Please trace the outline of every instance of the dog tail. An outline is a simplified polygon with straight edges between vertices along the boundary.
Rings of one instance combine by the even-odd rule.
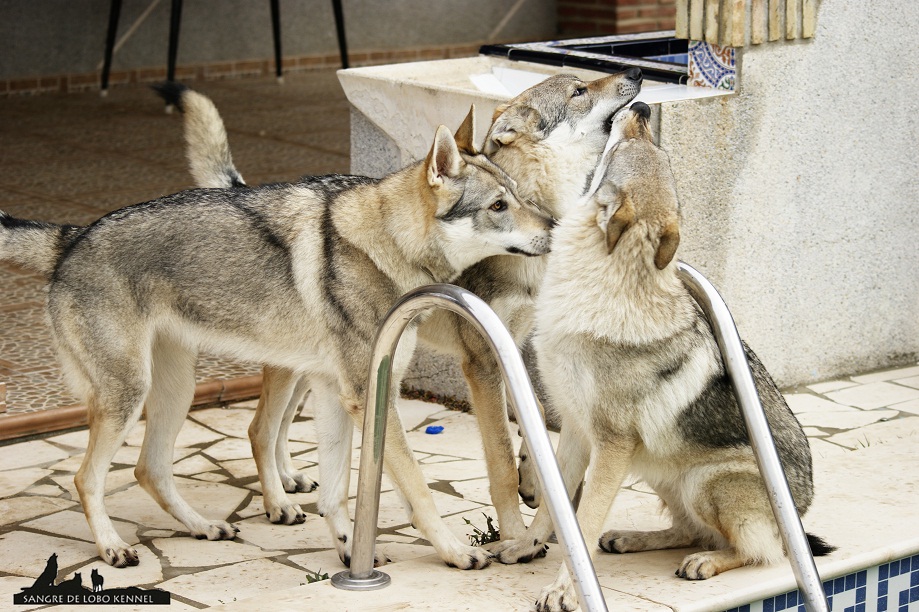
[[[0,211],[0,259],[39,273],[48,278],[52,275],[63,252],[83,228],[69,225],[63,225],[18,219]]]
[[[224,124],[216,107],[208,97],[176,82],[164,82],[151,86],[168,103],[173,105],[183,113],[184,132],[186,143],[186,154],[192,176],[199,187],[214,188],[242,187],[247,185],[233,163]]]
[[[813,556],[824,556],[829,554],[838,549],[837,547],[830,545],[821,538],[815,535],[806,532],[806,537]]]

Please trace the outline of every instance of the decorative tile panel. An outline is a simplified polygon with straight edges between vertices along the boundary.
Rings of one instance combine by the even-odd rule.
[[[689,45],[689,77],[688,84],[693,86],[706,87],[731,91],[735,90],[736,74],[736,53],[733,47],[723,47],[712,43],[701,41],[691,41]]]

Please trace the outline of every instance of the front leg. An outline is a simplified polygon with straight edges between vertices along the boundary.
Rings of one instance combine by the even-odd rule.
[[[547,503],[541,504],[533,521],[522,538],[515,540],[502,540],[488,548],[501,563],[509,564],[516,563],[525,563],[545,555],[546,543],[554,530]],[[590,458],[590,441],[577,423],[562,425],[558,446],[557,455],[562,476],[570,501],[582,480]]]
[[[517,492],[518,480],[507,413],[505,388],[497,367],[491,355],[476,355],[467,347],[467,355],[463,362],[463,371],[470,390],[474,411],[482,438],[492,501],[496,510],[502,539],[517,539],[524,536],[526,529],[520,512]]]
[[[584,491],[577,515],[578,522],[592,560],[596,555],[597,544],[603,525],[618,491],[628,471],[635,446],[635,442],[618,436],[605,440],[600,440],[592,451],[591,464],[588,470]],[[574,586],[566,565],[563,564],[554,582],[543,590],[536,604],[537,610],[546,612],[567,611],[576,609],[578,604]]]

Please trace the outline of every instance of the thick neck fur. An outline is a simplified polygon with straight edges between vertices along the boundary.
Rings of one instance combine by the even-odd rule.
[[[443,238],[435,217],[437,208],[435,199],[426,180],[426,170],[422,161],[386,177],[374,186],[360,186],[343,195],[332,209],[333,222],[342,237],[369,256],[377,267],[394,282],[402,293],[422,285],[437,282],[450,282],[462,271],[451,263],[443,248]]]
[[[563,218],[573,204],[578,202],[588,183],[588,176],[592,174],[606,139],[605,134],[599,144],[587,137],[573,144],[566,142],[563,151],[558,143],[565,140],[551,136],[538,142],[524,136],[499,148],[490,158],[516,180],[518,192],[524,197],[538,204],[557,219]]]
[[[663,270],[658,270],[654,264],[654,245],[647,239],[648,227],[644,221],[638,221],[623,234],[612,253],[607,253],[606,238],[596,223],[596,207],[584,206],[571,212],[553,232],[553,250],[548,256],[548,268],[541,292],[537,322],[551,322],[546,327],[555,332],[571,334],[583,333],[616,343],[636,345],[666,338],[691,325],[694,319],[695,308],[693,300],[677,276],[675,260]]]

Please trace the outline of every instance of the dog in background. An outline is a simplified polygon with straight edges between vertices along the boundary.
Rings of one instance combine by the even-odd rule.
[[[275,437],[297,380],[306,377],[317,398],[317,425],[324,487],[347,492],[353,424],[362,422],[372,345],[379,323],[396,300],[410,290],[430,283],[449,282],[481,258],[504,253],[535,257],[547,253],[552,218],[517,197],[513,181],[485,157],[463,154],[450,132],[441,125],[426,159],[380,180],[334,175],[251,189],[203,189],[187,191],[112,212],[86,228],[16,219],[0,212],[0,257],[45,274],[49,278],[48,313],[59,358],[72,389],[87,403],[90,430],[86,456],[74,480],[101,557],[116,567],[138,564],[137,552],[117,534],[104,506],[105,478],[114,455],[145,409],[146,433],[135,473],[141,486],[198,539],[233,539],[238,530],[227,522],[204,519],[179,495],[172,473],[173,447],[194,393],[194,368],[199,351],[271,365],[288,383],[270,388],[282,410],[258,422],[254,457],[262,472],[276,474]],[[416,525],[447,562],[462,568],[484,567],[491,561],[487,551],[461,543],[415,492],[428,490],[395,413],[386,441],[388,473],[416,512]],[[416,323],[405,333],[393,367],[395,390],[415,345]],[[351,527],[344,502],[341,508],[320,508],[342,520],[334,526],[338,543],[350,541]],[[279,479],[266,479],[265,500],[283,498]],[[268,511],[294,513],[300,509],[272,508]]]
[[[587,83],[571,74],[550,77],[497,108],[483,148],[486,157],[508,171],[522,197],[536,203],[554,217],[563,217],[569,204],[583,195],[608,138],[613,114],[638,95],[642,78],[640,69],[634,69]],[[518,488],[526,503],[536,506],[535,476],[524,445],[522,450],[519,481],[509,427],[504,386],[489,346],[474,328],[458,316],[438,310],[419,327],[419,339],[432,348],[455,355],[462,366],[482,435],[492,498],[503,538],[520,538],[526,531],[519,509]],[[507,326],[520,346],[532,331],[533,309],[545,266],[543,259],[501,255],[490,257],[468,268],[454,282],[486,300]],[[168,82],[156,88],[160,95],[183,111],[187,155],[192,175],[201,187],[231,187],[244,183],[232,160],[223,121],[210,99],[183,86]],[[299,379],[287,405],[274,403],[286,394],[271,392],[276,384],[292,384],[269,368],[265,370],[264,390],[253,426],[261,420],[260,414],[284,414],[276,438],[278,475],[285,491],[292,492],[313,483],[304,475],[295,472],[286,449],[286,429],[309,386]],[[457,131],[457,140],[467,144],[465,154],[479,154],[472,112]],[[321,508],[345,508],[346,489],[333,490],[322,477]],[[287,498],[270,501],[271,488],[266,488],[266,507],[295,507]],[[299,514],[271,515],[272,522],[282,522]],[[346,555],[350,544],[339,545],[340,554]],[[250,434],[267,435],[266,431],[250,429]],[[326,515],[330,522],[338,524],[343,520]],[[276,478],[260,471],[261,478]]]
[[[653,144],[649,126],[650,108],[638,102],[616,116],[611,136],[613,146],[601,165],[599,187],[553,231],[553,248],[538,305],[534,344],[542,379],[563,421],[557,455],[570,494],[587,474],[577,517],[588,545],[598,542],[603,551],[620,553],[701,545],[708,550],[687,555],[675,573],[690,580],[705,579],[742,565],[778,562],[785,554],[761,475],[757,468],[741,414],[708,322],[676,273],[675,256],[679,241],[679,211],[675,183],[666,153]],[[744,347],[799,513],[807,511],[813,496],[811,458],[807,438],[756,354]],[[602,526],[624,478],[629,471],[642,478],[657,492],[672,518],[672,528],[657,532],[608,531],[601,536]],[[541,506],[525,538],[516,543],[501,541],[491,549],[502,562],[514,562],[534,556],[554,529],[547,511]],[[540,594],[537,610],[574,610],[578,604],[567,568],[563,565],[555,581]],[[815,555],[833,550],[816,536],[808,536]]]

